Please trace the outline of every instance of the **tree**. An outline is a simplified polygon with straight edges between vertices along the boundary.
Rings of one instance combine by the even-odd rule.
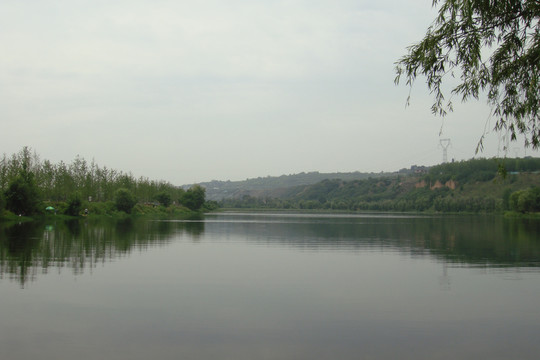
[[[77,191],[71,195],[70,200],[69,200],[67,209],[65,210],[65,214],[72,216],[78,216],[82,208],[82,198],[81,193]]]
[[[5,193],[6,209],[16,214],[31,215],[38,212],[37,206],[39,202],[38,189],[33,179],[33,174],[23,170],[20,175],[11,183]]]
[[[2,192],[0,192],[0,215],[1,215],[5,207],[5,201],[4,196]]]
[[[510,197],[510,201],[511,209],[515,211],[524,213],[531,212],[540,212],[540,187],[534,187],[527,190],[520,190],[512,193]]]
[[[180,201],[182,204],[191,210],[194,211],[200,210],[205,202],[205,189],[199,185],[194,185],[184,193]]]
[[[164,192],[159,192],[161,193],[156,194],[155,198],[159,203],[165,207],[167,207],[172,203],[172,199],[170,195],[169,194]]]
[[[115,193],[115,203],[116,207],[119,211],[123,211],[129,214],[136,203],[136,200],[132,194],[129,190],[124,188],[119,188]]]
[[[525,146],[531,145],[535,149],[540,146],[540,120],[539,116],[540,96],[540,2],[536,0],[433,0],[433,6],[439,5],[438,15],[422,40],[408,48],[408,53],[396,63],[396,84],[405,76],[407,85],[412,86],[418,75],[425,75],[429,90],[434,94],[433,113],[443,116],[452,109],[452,100],[446,101],[442,85],[450,77],[460,77],[460,83],[451,90],[451,94],[460,96],[464,102],[471,98],[479,99],[480,94],[487,93],[487,100],[492,108],[492,115],[496,118],[495,131],[508,130],[512,141],[516,140],[517,133],[525,136]],[[476,151],[483,149],[481,138]]]

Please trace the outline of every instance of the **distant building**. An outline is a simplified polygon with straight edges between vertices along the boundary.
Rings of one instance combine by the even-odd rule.
[[[411,168],[411,172],[415,173],[416,174],[422,174],[427,173],[428,169],[426,166],[422,166],[412,165]]]

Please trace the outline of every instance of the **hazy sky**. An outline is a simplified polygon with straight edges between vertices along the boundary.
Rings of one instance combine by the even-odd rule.
[[[504,140],[491,131],[493,123],[488,120],[489,109],[484,103],[456,104],[456,110],[443,121],[430,113],[431,97],[421,78],[413,89],[410,107],[404,108],[409,88],[394,85],[394,64],[406,51],[407,46],[420,40],[435,16],[430,0],[284,0],[172,0],[33,0],[1,0],[0,5],[0,127],[2,134],[0,152],[9,155],[28,145],[46,160],[71,162],[77,155],[104,166],[179,185],[212,180],[241,180],[254,177],[313,171],[390,171],[413,165],[431,165],[442,162],[441,138],[451,138],[448,158],[472,159],[477,142],[487,128],[486,148],[480,156],[491,157],[499,154]],[[524,151],[521,142],[510,145],[510,156],[539,155],[531,150]]]

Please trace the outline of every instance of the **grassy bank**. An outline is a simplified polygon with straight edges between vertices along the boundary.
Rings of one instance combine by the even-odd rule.
[[[116,205],[112,202],[92,202],[84,203],[77,216],[65,215],[68,204],[64,202],[44,202],[40,209],[45,209],[50,206],[55,210],[43,210],[29,216],[19,215],[6,210],[0,213],[0,221],[15,221],[19,222],[50,218],[65,219],[71,219],[81,217],[86,217],[90,218],[103,217],[123,218],[128,217],[164,218],[173,219],[182,219],[200,215],[203,211],[193,211],[183,206],[171,205],[167,207],[153,204],[136,204],[129,213],[117,210]]]

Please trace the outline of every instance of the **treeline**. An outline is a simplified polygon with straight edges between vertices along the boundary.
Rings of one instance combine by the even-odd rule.
[[[537,186],[540,182],[540,159],[534,158],[525,159],[506,159],[502,165],[507,171],[506,175],[501,175],[501,161],[492,159],[481,159],[450,163],[435,166],[420,174],[348,181],[336,180],[325,180],[313,185],[292,188],[281,197],[259,197],[245,195],[240,198],[224,199],[220,202],[220,206],[230,208],[309,209],[356,211],[426,211],[449,212],[495,212],[509,210],[521,212],[540,212],[540,192]]]
[[[151,180],[145,177],[135,178],[132,174],[105,167],[101,167],[93,161],[89,162],[78,156],[69,164],[62,162],[55,164],[47,160],[41,160],[38,154],[26,146],[20,151],[10,156],[4,154],[0,161],[0,210],[4,207],[15,213],[22,212],[29,215],[41,211],[43,207],[38,205],[47,203],[66,207],[73,203],[105,203],[124,202],[124,208],[116,209],[125,211],[137,204],[147,204],[168,206],[172,204],[182,205],[191,210],[199,210],[205,202],[205,189],[197,185],[186,191],[165,181]],[[21,201],[26,197],[30,204],[14,204]]]
[[[313,172],[304,172],[295,174],[276,176],[271,176],[248,179],[241,181],[222,181],[214,180],[210,182],[201,183],[207,190],[207,198],[214,200],[219,200],[225,198],[232,198],[242,196],[248,192],[262,194],[261,196],[272,196],[277,193],[281,193],[283,189],[292,188],[298,186],[312,185],[327,179],[339,179],[347,181],[362,179],[366,179],[370,177],[377,177],[388,176],[392,173],[365,173],[359,172],[337,173],[322,173],[315,171]]]
[[[495,179],[498,175],[504,177],[521,173],[535,172],[540,171],[540,158],[527,157],[525,158],[487,159],[478,159],[440,164],[429,168],[428,173],[422,178],[427,181],[434,183],[437,181],[444,183],[450,180],[463,184],[475,182],[483,182]]]
[[[270,198],[259,198],[248,195],[238,199],[225,199],[218,203],[225,208],[248,208],[306,210],[330,210],[353,211],[426,211],[430,210],[444,212],[495,212],[503,209],[503,200],[493,197],[475,196],[471,197],[460,195],[448,188],[432,189],[425,187],[404,192],[399,185],[394,183],[385,189],[384,186],[374,185],[379,188],[377,192],[360,193],[355,195],[340,195],[326,196],[320,195],[316,198],[306,198],[302,196],[288,199]],[[337,184],[345,189],[344,194],[350,193],[351,189],[356,187],[360,190],[363,186],[356,181]],[[368,183],[372,181],[367,180],[361,182]],[[329,182],[337,183],[336,179]]]

